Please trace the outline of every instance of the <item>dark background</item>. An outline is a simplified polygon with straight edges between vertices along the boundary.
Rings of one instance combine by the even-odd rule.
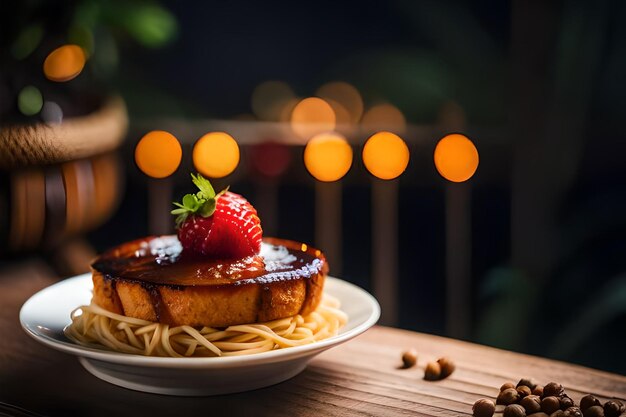
[[[311,96],[322,83],[335,80],[349,81],[361,91],[366,107],[383,100],[398,106],[412,126],[435,126],[442,105],[453,100],[463,109],[468,124],[464,132],[475,141],[481,156],[478,172],[468,183],[471,188],[472,312],[470,341],[571,361],[624,374],[626,340],[626,134],[623,127],[626,105],[626,3],[619,1],[392,1],[328,1],[284,3],[244,1],[214,2],[161,2],[177,23],[170,39],[157,49],[143,47],[114,28],[111,35],[116,64],[107,77],[92,77],[99,90],[121,92],[128,105],[131,123],[129,136],[121,152],[126,172],[126,193],[113,219],[87,236],[98,250],[148,233],[147,208],[147,178],[135,167],[131,153],[140,137],[149,129],[162,129],[164,118],[186,121],[233,118],[251,112],[250,97],[255,87],[265,80],[283,80],[301,96]],[[411,162],[399,180],[399,325],[404,328],[445,335],[445,181],[437,173],[431,160],[437,137],[423,143],[405,136],[411,150]],[[355,163],[343,182],[343,278],[371,290],[371,178],[359,159],[362,142],[355,144]],[[294,146],[290,170],[280,179],[278,236],[314,243],[314,183],[301,162],[302,147]],[[233,176],[223,181],[255,203],[258,191],[253,172],[246,167],[251,152],[244,145],[241,164]],[[186,179],[191,167],[190,147],[184,147],[183,163],[174,176],[176,196],[188,191]],[[181,141],[191,144],[198,138],[181,136]]]

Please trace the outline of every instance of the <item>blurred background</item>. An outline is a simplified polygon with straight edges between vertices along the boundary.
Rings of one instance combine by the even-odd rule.
[[[327,253],[333,274],[375,293],[383,308],[382,323],[568,361],[626,374],[626,153],[626,3],[617,0],[545,2],[536,0],[320,1],[310,5],[252,1],[206,2],[91,0],[56,2],[29,0],[1,3],[0,33],[0,271],[36,260],[59,278],[86,271],[89,259],[103,249],[144,235],[174,232],[170,203],[190,191],[189,173],[198,170],[215,178],[216,188],[230,187],[248,198],[258,210],[266,234],[315,244]],[[175,151],[157,176],[137,167],[159,151],[153,144],[144,155],[134,150],[142,137],[153,130],[170,132],[180,143],[180,166]],[[472,164],[457,178],[448,169],[459,157],[454,149],[436,165],[434,157],[438,141],[451,132],[469,137],[481,159],[477,169]],[[194,157],[196,142],[208,132],[225,132],[238,143],[238,154],[229,158]],[[364,153],[366,140],[378,131],[389,131],[406,144],[410,157],[406,166],[404,148],[377,148],[369,164]],[[348,143],[351,152],[322,150],[306,161],[302,154],[313,136],[330,130],[336,143]],[[379,156],[389,156],[394,173],[387,176],[377,169]],[[344,169],[324,176],[338,154],[344,155]],[[217,158],[225,176],[208,169]]]

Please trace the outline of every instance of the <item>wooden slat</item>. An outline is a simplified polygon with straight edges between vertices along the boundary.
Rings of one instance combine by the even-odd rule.
[[[315,244],[317,248],[324,248],[324,253],[327,259],[333,274],[341,277],[342,265],[342,250],[341,246],[342,240],[342,181],[327,182],[315,181]]]
[[[399,299],[397,270],[398,272],[398,191],[399,187],[397,178],[389,181],[372,178],[372,286],[374,294],[381,306],[381,314],[380,323],[391,326],[398,324]]]
[[[448,336],[463,339],[468,337],[470,333],[471,303],[472,294],[471,289],[471,197],[470,183],[447,183],[445,191],[446,217],[446,330]]]
[[[134,416],[189,415],[201,412],[205,415],[304,416],[470,416],[472,403],[479,398],[495,396],[501,383],[531,376],[543,384],[553,380],[563,383],[571,396],[578,401],[583,394],[593,393],[602,399],[626,397],[626,377],[574,365],[440,337],[378,326],[355,339],[320,355],[312,361],[305,371],[289,381],[267,388],[245,393],[222,396],[198,398],[170,397],[136,392],[110,385],[88,374],[74,357],[48,349],[32,340],[19,328],[18,315],[19,307],[32,293],[56,280],[41,262],[27,262],[20,268],[0,271],[0,333],[6,336],[0,339],[0,402],[7,402],[47,415]],[[424,381],[422,368],[426,363],[445,355],[456,361],[457,369],[448,379],[436,382]],[[408,369],[400,369],[400,354],[410,346],[418,351],[418,366]]]
[[[164,235],[173,233],[173,218],[170,212],[173,206],[171,202],[177,200],[173,198],[173,182],[171,177],[158,179],[148,178],[148,214],[149,233],[152,235]]]

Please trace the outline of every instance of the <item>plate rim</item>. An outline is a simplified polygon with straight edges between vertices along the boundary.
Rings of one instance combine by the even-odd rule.
[[[266,364],[285,361],[313,355],[345,342],[363,333],[378,322],[381,312],[379,303],[370,293],[358,286],[347,281],[331,276],[325,277],[332,282],[347,286],[352,291],[360,293],[367,301],[372,311],[366,320],[347,332],[310,344],[265,352],[250,355],[223,357],[201,357],[179,358],[145,356],[113,352],[92,348],[69,342],[60,341],[34,330],[25,320],[26,312],[42,293],[49,291],[54,287],[64,285],[78,285],[79,281],[91,280],[91,273],[85,273],[65,279],[44,288],[29,297],[20,309],[19,318],[22,329],[35,340],[53,349],[76,356],[103,362],[144,367],[171,368],[221,368],[231,368],[245,365]]]

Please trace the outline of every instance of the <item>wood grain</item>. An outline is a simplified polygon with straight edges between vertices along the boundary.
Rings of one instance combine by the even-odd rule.
[[[188,415],[192,413],[255,416],[470,416],[473,402],[482,397],[495,397],[501,384],[507,381],[516,381],[522,377],[532,377],[543,384],[554,380],[563,383],[571,396],[578,401],[583,394],[593,393],[604,399],[626,397],[626,377],[565,363],[496,349],[435,336],[377,326],[356,339],[322,354],[312,361],[304,372],[291,380],[272,387],[245,393],[222,396],[198,398],[171,397],[134,392],[105,383],[87,373],[75,358],[46,348],[32,340],[19,328],[18,317],[19,306],[33,293],[56,280],[43,264],[36,261],[28,261],[18,268],[0,270],[0,367],[0,401],[20,406],[45,415],[132,416]],[[457,370],[447,379],[435,382],[423,381],[423,365],[442,356],[448,356],[456,362]],[[400,369],[402,351],[411,346],[419,352],[418,366],[410,369]]]

